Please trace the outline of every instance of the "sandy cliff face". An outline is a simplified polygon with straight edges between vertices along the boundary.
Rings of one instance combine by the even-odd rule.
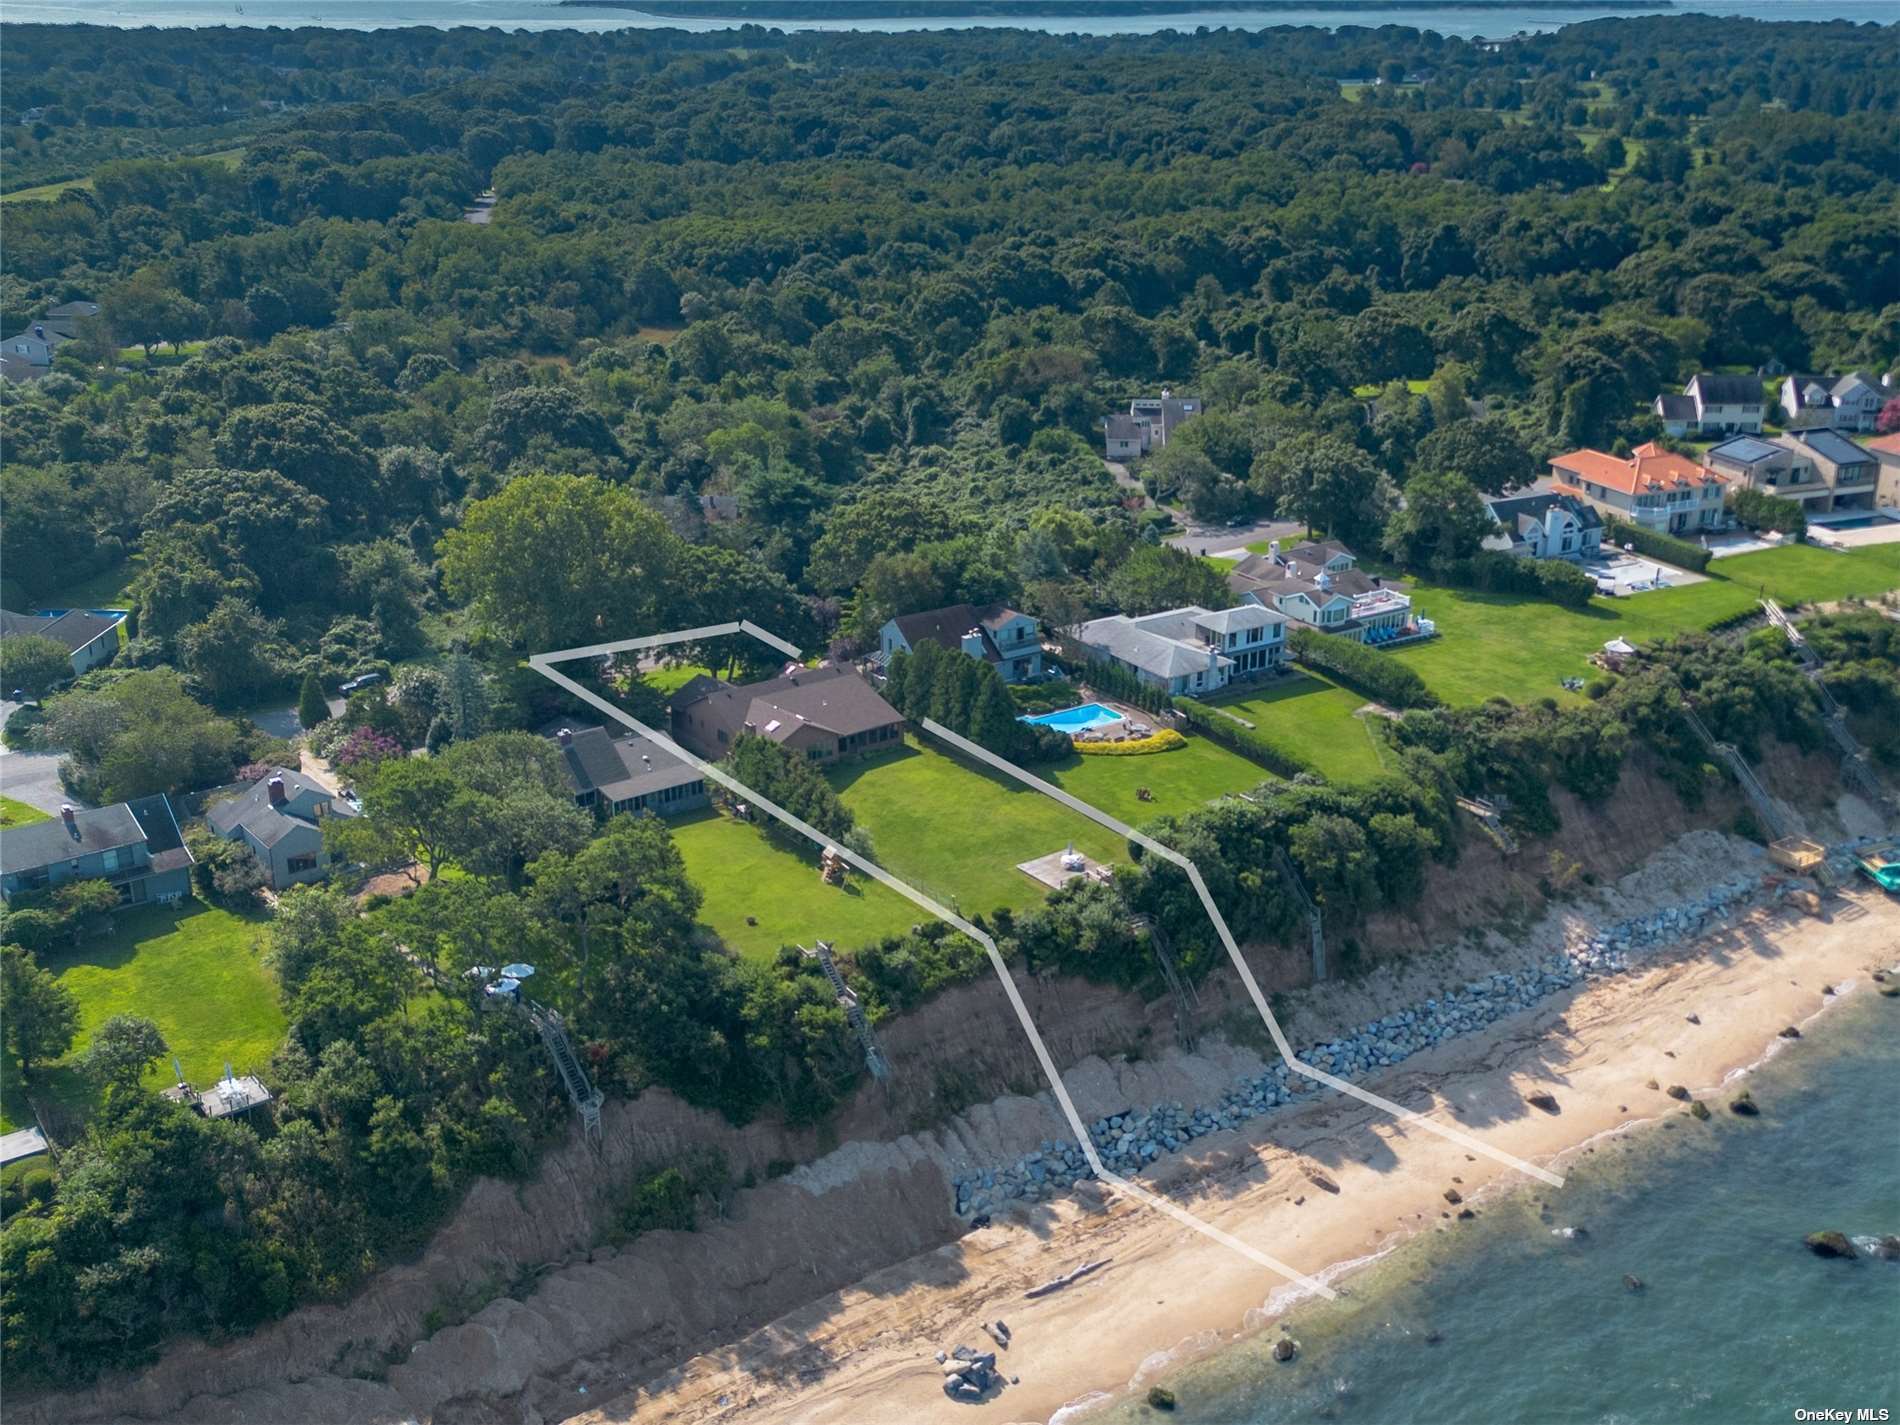
[[[948,992],[880,1033],[898,1073],[889,1086],[867,1085],[824,1132],[759,1122],[739,1129],[660,1090],[606,1107],[599,1149],[571,1137],[528,1185],[481,1182],[418,1259],[383,1272],[347,1303],[306,1308],[248,1338],[222,1346],[183,1341],[147,1370],[58,1397],[9,1400],[9,1418],[34,1425],[111,1421],[268,1422],[535,1422],[561,1419],[859,1279],[954,1240],[963,1229],[952,1213],[951,1181],[960,1172],[1005,1161],[1067,1131],[1042,1092],[1042,1075],[999,986],[989,979]],[[1377,918],[1357,932],[1362,946],[1388,964],[1372,979],[1301,995],[1289,1029],[1298,1042],[1383,1011],[1436,971],[1416,953],[1511,919],[1527,932],[1544,903],[1540,888],[1553,848],[1608,883],[1655,855],[1654,895],[1706,872],[1724,843],[1693,828],[1728,825],[1738,807],[1717,800],[1691,814],[1662,783],[1633,767],[1609,804],[1587,808],[1560,794],[1563,833],[1507,859],[1477,836],[1414,912]],[[1159,1101],[1205,1102],[1259,1062],[1216,1038],[1191,1057],[1172,1051],[1171,1005],[1072,980],[1040,977],[1019,982],[1029,1007],[1086,1118]],[[724,1215],[693,1233],[652,1232],[623,1248],[597,1247],[637,1169],[707,1147],[724,1153],[735,1179],[763,1179],[772,1163],[804,1164],[785,1176],[733,1194]],[[1786,757],[1766,770],[1774,794],[1813,806],[1838,787],[1825,760]],[[1259,946],[1249,957],[1267,989],[1302,983],[1305,952]],[[1234,986],[1218,979],[1202,989],[1207,1027],[1250,1018]],[[1837,833],[1866,814],[1845,798],[1813,828]],[[1524,938],[1561,934],[1561,913]],[[456,1324],[425,1330],[431,1312]]]

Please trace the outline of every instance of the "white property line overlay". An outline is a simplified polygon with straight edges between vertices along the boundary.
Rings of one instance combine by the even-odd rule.
[[[959,735],[927,717],[921,726],[963,753],[997,769],[1135,843],[1185,871],[1278,1050],[1291,1069],[1368,1104],[1554,1186],[1563,1186],[1564,1177],[1491,1146],[1459,1129],[1427,1117],[1299,1060],[1271,1011],[1230,930],[1197,869],[1185,856]]]
[[[650,740],[709,779],[744,797],[821,848],[830,848],[867,875],[975,940],[985,950],[1056,1098],[1094,1174],[1113,1188],[1325,1299],[1337,1299],[1334,1289],[1205,1221],[1170,1200],[1108,1169],[1102,1162],[1044,1042],[992,937],[957,913],[758,794],[723,771],[555,669],[553,662],[625,652],[633,652],[735,632],[747,632],[790,657],[797,657],[800,650],[744,621],[530,656],[529,666],[583,701]]]

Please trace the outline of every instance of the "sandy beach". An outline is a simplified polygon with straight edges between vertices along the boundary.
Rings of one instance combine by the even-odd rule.
[[[1104,1191],[1011,1217],[814,1303],[582,1416],[581,1422],[963,1420],[971,1414],[942,1395],[934,1351],[962,1343],[990,1350],[979,1323],[1004,1318],[1015,1335],[998,1365],[1017,1382],[981,1408],[985,1420],[1038,1421],[1144,1382],[1143,1363],[1207,1350],[1264,1324],[1296,1298],[1286,1281],[1160,1214]],[[1680,1084],[1726,1115],[1729,1080],[1773,1051],[1788,1025],[1826,1035],[1828,994],[1871,994],[1870,973],[1900,959],[1900,903],[1855,887],[1819,920],[1785,910],[1758,912],[1724,931],[1660,955],[1644,969],[1554,997],[1495,1028],[1420,1053],[1366,1086],[1526,1160],[1555,1169],[1605,1135],[1685,1110],[1664,1091]],[[1146,1180],[1216,1226],[1305,1272],[1337,1285],[1361,1264],[1422,1231],[1461,1231],[1447,1189],[1482,1213],[1487,1193],[1535,1182],[1434,1134],[1410,1129],[1378,1111],[1322,1088],[1312,1102],[1195,1143],[1192,1150],[1161,1162]],[[1102,1257],[1112,1264],[1066,1290],[1032,1302],[1025,1289]],[[1526,1102],[1539,1090],[1555,1096],[1554,1114]]]

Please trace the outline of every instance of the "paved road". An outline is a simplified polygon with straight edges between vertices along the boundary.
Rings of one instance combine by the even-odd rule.
[[[1261,521],[1235,528],[1189,525],[1184,533],[1168,537],[1165,542],[1197,555],[1216,554],[1241,548],[1251,543],[1277,538],[1290,544],[1301,537],[1305,527],[1297,521]]]
[[[57,813],[63,804],[83,805],[61,786],[57,772],[63,754],[13,751],[0,744],[0,794],[28,804],[50,813]],[[0,699],[0,726],[21,704]]]

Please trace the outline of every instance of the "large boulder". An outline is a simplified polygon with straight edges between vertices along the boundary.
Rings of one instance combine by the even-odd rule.
[[[1804,1239],[1804,1245],[1818,1257],[1853,1260],[1859,1255],[1851,1241],[1841,1232],[1829,1230],[1810,1233]]]

